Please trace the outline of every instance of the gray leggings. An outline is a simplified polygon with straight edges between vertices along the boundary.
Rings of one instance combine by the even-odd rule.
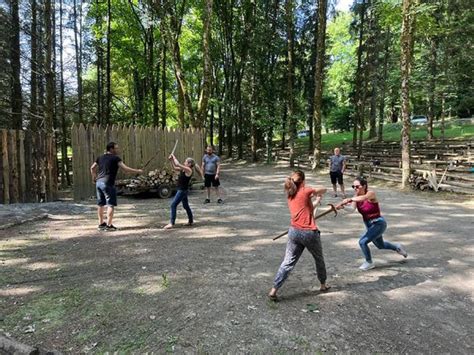
[[[302,230],[290,227],[288,237],[288,239],[285,256],[283,261],[279,268],[274,281],[274,286],[277,290],[283,285],[289,274],[296,264],[306,247],[313,257],[315,261],[317,275],[321,284],[325,283],[326,279],[326,271],[323,254],[322,246],[320,238],[320,233],[318,230],[314,231]]]

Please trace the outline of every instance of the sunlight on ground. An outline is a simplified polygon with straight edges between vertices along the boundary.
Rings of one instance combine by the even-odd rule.
[[[9,296],[24,296],[29,294],[35,292],[41,291],[43,289],[41,287],[31,286],[24,286],[22,287],[2,288],[0,290],[0,296],[6,297]]]
[[[44,270],[57,268],[61,265],[53,262],[34,262],[34,263],[24,266],[23,267],[23,268],[31,270]]]

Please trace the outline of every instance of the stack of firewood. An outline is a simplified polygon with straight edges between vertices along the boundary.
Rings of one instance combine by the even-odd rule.
[[[178,175],[174,171],[167,169],[156,169],[151,171],[146,175],[141,175],[130,179],[116,180],[116,187],[125,187],[132,191],[146,191],[153,188],[156,188],[163,184],[175,185]]]
[[[156,186],[163,184],[172,184],[176,182],[178,175],[174,172],[170,170],[164,169],[157,169],[149,172],[148,175],[147,179],[150,181],[151,185]]]
[[[430,182],[426,177],[418,175],[412,175],[410,176],[409,181],[410,184],[413,189],[418,189],[423,191],[426,190],[433,190],[433,188],[430,183]]]

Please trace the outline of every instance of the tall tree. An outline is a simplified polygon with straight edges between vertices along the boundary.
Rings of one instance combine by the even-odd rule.
[[[82,5],[83,1],[79,1],[79,16],[78,18],[77,4],[77,0],[73,0],[73,20],[74,42],[75,52],[76,72],[78,104],[78,111],[77,122],[82,124],[83,120],[83,91],[82,68]]]
[[[198,103],[197,116],[197,127],[203,127],[206,117],[208,109],[208,104],[212,88],[212,67],[210,51],[211,31],[211,22],[212,14],[213,0],[204,0],[203,22],[204,26],[203,33],[203,79],[201,91]]]
[[[31,0],[31,14],[32,16],[30,32],[31,44],[31,55],[30,66],[31,66],[30,81],[30,129],[36,132],[37,128],[37,118],[38,112],[37,108],[38,90],[38,77],[37,54],[38,49],[37,18],[37,4],[36,0]]]
[[[321,151],[321,142],[322,112],[322,102],[324,78],[324,69],[326,52],[326,44],[325,46],[326,36],[327,6],[328,2],[327,0],[318,0],[318,27],[317,48],[317,52],[315,74],[315,84],[314,107],[314,142],[313,165],[313,169],[320,167]]]
[[[285,0],[287,40],[287,111],[289,122],[289,135],[290,157],[290,166],[294,168],[295,153],[296,123],[294,92],[294,77],[295,73],[294,62],[294,11],[294,4],[293,0]]]
[[[111,102],[112,98],[111,85],[111,25],[112,19],[111,4],[111,0],[107,0],[107,21],[106,44],[106,91],[105,114],[105,120],[104,124],[109,124],[111,117]]]
[[[60,113],[61,133],[61,184],[65,186],[70,184],[69,170],[68,166],[67,147],[67,141],[68,133],[66,119],[65,93],[64,72],[64,60],[63,55],[64,49],[63,26],[63,0],[59,0],[59,40],[60,78],[60,97],[59,101],[60,105]]]
[[[419,0],[403,0],[402,9],[402,30],[400,42],[401,44],[401,110],[403,126],[401,134],[402,154],[402,188],[408,187],[408,183],[411,171],[410,152],[410,138],[411,134],[410,117],[410,79],[412,62],[416,14],[415,10]]]
[[[52,4],[51,0],[45,0],[44,4],[45,44],[45,65],[44,72],[45,70],[46,90],[45,117],[45,130],[48,132],[52,132],[54,128],[54,113],[55,109],[54,104],[55,97],[54,86],[55,88],[54,81],[53,54],[53,40],[52,9]]]
[[[21,68],[20,57],[20,31],[19,8],[19,0],[10,0],[11,31],[10,34],[10,54],[11,76],[11,95],[10,97],[12,120],[11,128],[15,129],[22,129],[22,91],[20,77]]]

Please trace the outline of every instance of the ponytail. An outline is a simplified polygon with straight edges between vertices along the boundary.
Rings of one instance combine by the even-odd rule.
[[[287,177],[285,181],[284,188],[288,198],[293,198],[296,194],[299,188],[305,180],[305,176],[304,172],[300,170],[295,170],[297,171],[294,171],[291,177]]]
[[[296,184],[292,178],[291,177],[287,177],[285,181],[284,187],[288,198],[293,198],[296,193],[298,188]]]

